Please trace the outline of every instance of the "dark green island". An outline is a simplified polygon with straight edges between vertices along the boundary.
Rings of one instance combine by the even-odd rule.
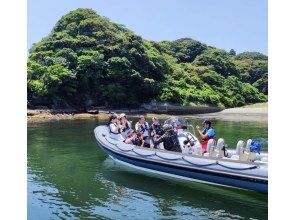
[[[27,79],[28,99],[28,109],[37,109],[41,108],[54,109],[72,109],[72,112],[86,112],[90,109],[117,109],[122,108],[135,109],[140,108],[144,104],[152,110],[152,105],[161,106],[171,106],[184,107],[188,109],[199,106],[219,109],[243,106],[249,104],[267,102],[268,60],[267,56],[257,52],[245,52],[238,54],[232,49],[228,52],[189,38],[184,38],[173,41],[165,41],[155,42],[144,39],[122,25],[114,23],[90,9],[77,9],[63,16],[53,28],[50,34],[34,45],[29,50]]]

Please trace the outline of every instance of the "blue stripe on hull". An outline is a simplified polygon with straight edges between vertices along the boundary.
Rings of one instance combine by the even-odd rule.
[[[127,163],[136,166],[153,170],[162,172],[176,175],[202,181],[210,182],[223,185],[231,186],[241,188],[258,191],[264,193],[268,193],[268,187],[267,183],[261,183],[249,181],[244,180],[240,179],[224,177],[219,175],[214,175],[211,173],[208,174],[204,173],[186,170],[181,169],[156,163],[150,163],[142,160],[130,158],[126,156],[114,152],[103,146],[98,142],[98,143],[106,153],[119,160]]]

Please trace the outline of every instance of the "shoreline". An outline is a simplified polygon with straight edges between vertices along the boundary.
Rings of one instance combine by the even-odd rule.
[[[189,114],[173,115],[173,116],[186,117],[184,118],[195,117],[201,119],[205,119],[229,121],[256,121],[264,123],[267,123],[268,119],[268,110],[267,106],[258,107],[244,106],[246,107],[231,108],[223,110],[219,112],[198,114]],[[89,113],[65,113],[67,112],[59,113],[53,113],[49,110],[27,110],[27,122],[30,123],[45,122],[67,120],[94,120],[92,119],[100,120],[107,120],[109,117],[109,112],[105,111]],[[166,118],[171,116],[170,114],[145,113],[141,112],[131,111],[129,112],[125,111],[128,115],[133,116],[137,116],[141,114],[145,115],[148,117],[156,116],[160,118]],[[124,112],[123,110],[118,112]]]

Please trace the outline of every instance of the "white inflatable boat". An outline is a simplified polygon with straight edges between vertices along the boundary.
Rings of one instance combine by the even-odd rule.
[[[178,135],[182,150],[182,153],[173,152],[162,149],[155,149],[143,148],[125,143],[119,140],[112,138],[110,134],[108,126],[97,126],[94,131],[95,137],[99,146],[103,150],[113,159],[125,165],[142,170],[159,174],[171,176],[177,178],[226,186],[258,191],[264,193],[268,193],[268,157],[267,153],[263,153],[257,154],[249,151],[247,147],[251,144],[249,139],[246,144],[244,141],[239,141],[235,150],[224,151],[224,139],[219,139],[215,144],[213,139],[208,142],[208,152],[203,155],[199,147],[196,147],[187,149],[184,145],[184,141],[188,139],[194,142],[194,146],[198,146],[199,140],[189,132],[184,130],[179,131]]]

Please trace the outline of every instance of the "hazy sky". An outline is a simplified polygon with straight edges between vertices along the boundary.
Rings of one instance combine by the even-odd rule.
[[[100,15],[108,17],[111,21],[122,24],[136,33],[146,39],[157,41],[164,40],[173,40],[185,37],[189,37],[210,45],[229,50],[233,48],[239,53],[245,51],[257,51],[267,54],[268,35],[267,22],[268,18],[267,11],[267,0],[28,0],[28,49],[34,43],[38,42],[44,37],[49,34],[56,22],[65,14],[72,10],[79,8],[92,8]]]

